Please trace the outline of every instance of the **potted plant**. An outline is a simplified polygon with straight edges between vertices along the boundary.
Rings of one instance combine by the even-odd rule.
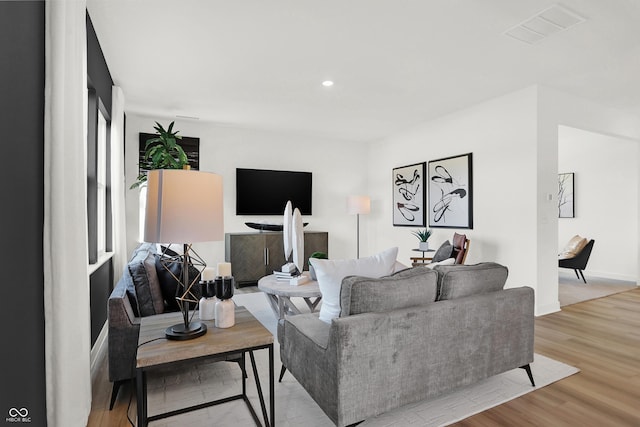
[[[419,242],[419,250],[424,251],[430,250],[429,249],[429,247],[428,240],[432,233],[432,231],[426,228],[423,230],[420,229],[412,231],[411,233],[418,238]]]
[[[183,169],[188,163],[187,157],[182,147],[178,144],[177,140],[183,139],[181,135],[177,135],[178,131],[173,131],[174,122],[170,123],[169,127],[165,130],[157,121],[155,128],[157,136],[146,141],[142,167],[147,170],[162,169]],[[136,188],[143,184],[147,181],[147,175],[141,173],[137,178],[135,182],[131,185],[130,189]]]
[[[326,253],[317,251],[311,254],[309,258],[325,259],[329,259]],[[317,281],[317,277],[315,273],[315,271],[310,261],[309,263],[309,269],[310,275],[312,280]]]

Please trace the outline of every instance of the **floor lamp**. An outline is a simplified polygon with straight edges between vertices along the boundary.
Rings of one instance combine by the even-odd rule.
[[[224,239],[222,192],[222,176],[211,173],[187,170],[153,170],[148,172],[144,241],[155,243],[179,243],[183,245],[183,254],[173,257],[162,257],[164,267],[173,275],[169,265],[173,263],[181,263],[181,278],[173,276],[180,284],[177,288],[176,297],[184,322],[166,328],[165,334],[168,339],[185,340],[196,338],[206,333],[206,325],[199,322],[192,322],[189,313],[189,304],[197,304],[198,298],[192,291],[193,286],[198,283],[200,274],[189,278],[189,269],[193,270],[193,266],[206,267],[206,262],[190,247],[193,242],[218,241]]]
[[[349,214],[355,214],[357,217],[357,258],[359,258],[359,214],[370,214],[370,196],[353,195],[348,197],[347,205],[347,209]]]

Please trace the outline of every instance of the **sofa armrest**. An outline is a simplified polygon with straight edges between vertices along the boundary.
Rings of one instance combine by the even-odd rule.
[[[125,380],[135,376],[135,363],[140,325],[140,318],[135,317],[126,290],[126,276],[123,276],[114,289],[111,294],[108,301],[108,350],[109,372],[109,380],[113,382]]]

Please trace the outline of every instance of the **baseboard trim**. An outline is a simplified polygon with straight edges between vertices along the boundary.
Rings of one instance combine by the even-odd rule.
[[[93,378],[96,372],[100,362],[106,350],[106,346],[108,333],[108,321],[106,321],[103,326],[100,333],[97,338],[91,350],[90,357],[90,365],[91,377]]]
[[[561,310],[559,301],[553,302],[555,303],[540,306],[536,306],[535,313],[536,317],[545,315],[560,311]]]

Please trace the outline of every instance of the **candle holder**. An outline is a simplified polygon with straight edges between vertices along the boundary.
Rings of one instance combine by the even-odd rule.
[[[216,297],[215,286],[215,280],[201,280],[199,283],[201,287],[201,291],[202,297],[199,302],[199,316],[200,320],[215,320],[215,306],[217,301]]]
[[[235,322],[235,305],[232,299],[234,291],[234,278],[231,276],[218,276],[215,280],[215,293],[217,300],[215,307],[215,326],[219,328],[228,328],[234,326]]]

